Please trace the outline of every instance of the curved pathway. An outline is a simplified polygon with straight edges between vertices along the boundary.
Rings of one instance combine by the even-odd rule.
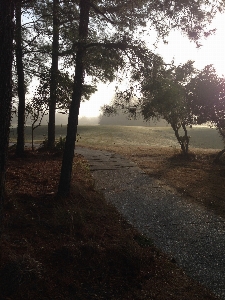
[[[164,252],[170,255],[176,262],[188,275],[201,283],[212,291],[222,299],[225,299],[225,220],[219,217],[202,207],[192,203],[160,187],[159,183],[147,175],[134,163],[116,154],[105,151],[82,148],[77,147],[75,152],[84,156],[89,162],[91,171],[95,180],[96,188],[104,193],[106,200],[112,203],[128,221],[142,233],[153,240],[154,244]]]

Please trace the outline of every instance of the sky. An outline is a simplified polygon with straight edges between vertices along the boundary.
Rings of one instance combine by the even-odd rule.
[[[213,64],[220,76],[225,75],[225,43],[224,39],[225,35],[225,15],[218,14],[212,23],[211,28],[215,28],[217,29],[215,34],[201,41],[202,47],[198,48],[196,47],[195,43],[191,42],[187,37],[183,36],[177,31],[172,31],[168,37],[168,44],[164,44],[163,42],[159,42],[157,48],[154,53],[161,55],[166,63],[170,63],[173,59],[176,65],[184,63],[188,60],[194,60],[195,62],[194,66],[199,69],[203,69],[206,65]],[[109,104],[113,97],[116,83],[104,84],[102,83],[98,85],[98,91],[91,96],[90,100],[83,103],[81,103],[80,112],[79,116],[96,117],[100,115],[100,107],[105,104]],[[155,41],[156,34],[150,31],[146,36],[146,42],[152,50],[154,49],[152,45]]]

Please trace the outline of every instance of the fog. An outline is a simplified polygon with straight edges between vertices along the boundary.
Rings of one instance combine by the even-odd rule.
[[[99,121],[99,117],[89,117],[91,118],[85,117],[80,117],[79,120],[79,125],[98,125]],[[69,115],[56,113],[56,125],[67,125],[68,121],[68,116]],[[17,127],[17,116],[13,115],[12,119],[11,120],[11,127]],[[48,115],[45,115],[42,120],[41,125],[47,125],[48,123]],[[28,117],[26,121],[26,125],[29,126],[31,126],[32,122],[30,118]],[[35,123],[38,124],[39,121]]]
[[[86,116],[79,117],[79,125],[112,125],[133,126],[138,126],[159,127],[163,127],[168,126],[167,122],[164,120],[147,122],[142,119],[141,118],[136,120],[132,119],[130,119],[125,115],[121,113],[120,114],[113,116],[108,117],[106,116],[101,115],[97,117],[84,117]],[[69,115],[56,113],[56,125],[67,125],[68,120],[68,116]],[[16,128],[17,126],[17,117],[14,115],[11,121],[11,127]],[[48,115],[45,115],[42,120],[41,125],[47,125],[48,123]],[[30,118],[29,117],[26,121],[26,126],[31,126],[32,123]]]
[[[98,125],[99,119],[99,117],[89,117],[81,116],[83,117],[79,117],[79,125]],[[57,112],[56,117],[56,125],[67,125],[68,121],[68,115],[62,114],[58,114]],[[47,122],[46,123],[47,125]]]
[[[116,114],[118,115],[108,117],[103,115],[102,114],[99,118],[99,124],[102,125],[113,125],[132,126],[138,126],[157,127],[164,127],[168,126],[168,124],[165,120],[155,121],[154,120],[146,122],[141,118],[135,119],[137,120],[131,119],[130,119],[125,115],[121,113]]]

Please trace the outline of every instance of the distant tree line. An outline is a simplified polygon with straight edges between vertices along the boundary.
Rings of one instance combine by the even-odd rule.
[[[118,111],[117,114],[112,115],[108,116],[109,115],[101,114],[99,117],[99,125],[112,125],[131,126],[137,126],[156,127],[164,127],[168,126],[168,123],[164,120],[150,120],[146,121],[142,118],[141,117],[134,119],[136,118],[132,118],[123,113],[123,111]]]

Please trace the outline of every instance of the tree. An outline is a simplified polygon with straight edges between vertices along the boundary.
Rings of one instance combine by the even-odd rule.
[[[13,36],[14,26],[13,22],[14,12],[14,2],[9,0],[8,1],[0,0],[0,137],[1,141],[0,146],[0,225],[2,222],[2,213],[4,200],[5,188],[5,182],[6,162],[8,150],[9,133],[11,114],[12,87],[11,85],[12,75],[13,43]]]
[[[188,82],[193,75],[195,71],[193,67],[193,62],[190,61],[185,64],[177,67],[173,67],[165,71],[162,78],[157,78],[153,81],[151,85],[148,84],[146,88],[144,85],[142,89],[143,93],[143,98],[141,102],[141,113],[146,121],[152,118],[163,119],[167,121],[171,126],[173,130],[183,153],[187,155],[188,151],[190,138],[187,132],[187,127],[190,123],[188,105],[187,107],[186,91],[185,87]],[[179,129],[183,129],[183,137],[180,133]]]
[[[72,92],[73,86],[73,81],[71,77],[68,73],[63,73],[59,71],[58,72],[56,79],[57,83],[55,94],[57,100],[55,104],[55,109],[59,110],[62,113],[67,113],[67,110],[68,112],[71,101]],[[45,68],[45,70],[41,73],[39,78],[40,80],[39,84],[35,92],[34,96],[33,101],[37,101],[39,103],[43,103],[43,102],[49,107],[49,103],[51,100],[51,84],[52,70],[50,69]],[[49,112],[49,108],[48,109]]]
[[[57,94],[57,89],[58,69],[58,65],[59,55],[58,57],[59,49],[59,16],[58,18],[59,10],[59,0],[53,0],[53,31],[52,52],[52,61],[51,68],[50,89],[49,111],[48,133],[48,146],[49,148],[53,148],[55,143],[55,114],[56,110]]]
[[[47,113],[46,113],[48,106],[46,102],[42,100],[36,99],[35,100],[35,96],[32,100],[33,101],[28,102],[26,106],[27,118],[30,118],[31,122],[32,138],[32,151],[34,151],[34,130],[40,126],[43,118]]]
[[[117,49],[117,51],[126,49],[126,42],[124,39],[123,42],[119,41],[107,42],[105,39],[105,42],[94,43],[88,42],[88,34],[89,24],[90,10],[91,8],[96,12],[101,15],[108,20],[108,17],[96,6],[89,0],[80,0],[80,8],[79,31],[79,37],[77,47],[75,72],[73,94],[69,114],[66,141],[63,157],[62,165],[59,184],[58,189],[58,194],[63,196],[68,195],[70,189],[72,169],[73,160],[77,129],[80,103],[82,95],[84,83],[84,76],[85,66],[87,66],[87,57],[86,53],[88,48],[92,49],[96,47],[109,49],[110,50]],[[117,23],[120,25],[122,23]]]
[[[9,133],[11,116],[12,96],[12,72],[13,50],[14,24],[14,12],[15,4],[21,0],[10,0],[6,1],[4,0],[0,0],[0,137],[1,141],[0,146],[0,226],[2,222],[2,213],[5,195],[5,178],[7,157],[8,151]],[[33,0],[27,0],[23,2],[30,2]]]
[[[90,0],[80,0],[80,9],[79,32],[79,43],[77,48],[76,59],[76,63],[74,83],[72,100],[69,113],[66,141],[63,157],[62,165],[59,184],[58,189],[58,194],[63,196],[68,194],[70,190],[71,178],[75,143],[77,131],[78,119],[80,103],[82,95],[82,91],[84,78],[84,65],[83,61],[85,56],[85,48],[87,40],[88,34],[89,15],[90,9]]]
[[[187,87],[188,103],[192,113],[193,123],[198,124],[202,124],[208,122],[213,122],[216,126],[220,119],[224,119],[225,113],[225,90],[224,92],[225,84],[225,80],[217,75],[215,68],[211,65],[207,65],[203,70],[199,71],[197,75],[193,78],[191,80]]]
[[[164,64],[162,59],[156,56],[149,61],[155,61],[153,65],[149,64],[142,72],[136,70],[133,74],[133,79],[140,83],[139,97],[135,94],[135,90],[133,87],[129,90],[122,92],[117,92],[116,96],[110,106],[104,106],[102,109],[103,113],[110,115],[120,109],[131,118],[135,118],[140,115],[145,121],[156,120],[164,120],[171,125],[181,149],[184,154],[188,153],[189,142],[190,138],[187,132],[187,126],[189,123],[189,112],[187,106],[186,93],[185,86],[189,80],[194,71],[193,62],[190,61],[183,65],[176,67],[172,65],[170,68]],[[184,133],[182,137],[180,133],[181,128]]]
[[[23,156],[24,152],[24,133],[25,121],[26,107],[25,98],[28,84],[31,82],[31,78],[35,75],[37,75],[36,71],[40,66],[41,62],[43,64],[44,59],[36,55],[36,51],[35,46],[37,46],[36,40],[37,36],[35,36],[33,28],[38,28],[33,24],[35,24],[34,20],[30,19],[31,14],[30,11],[34,2],[32,1],[16,1],[15,10],[15,17],[16,21],[15,26],[15,47],[16,75],[13,71],[13,86],[14,94],[13,92],[14,110],[18,118],[17,133],[17,137],[16,152],[17,156]],[[26,13],[27,23],[22,23],[22,11]],[[39,66],[37,69],[37,64]],[[17,90],[17,93],[14,91]]]
[[[51,63],[49,83],[50,88],[49,93],[49,110],[48,133],[47,143],[49,148],[53,148],[55,143],[55,114],[57,109],[57,105],[59,102],[57,93],[60,77],[62,77],[63,69],[67,69],[64,58],[60,61],[62,66],[60,71],[59,65],[59,61],[62,56],[61,52],[71,46],[70,41],[68,47],[68,40],[67,35],[70,30],[77,33],[77,19],[75,6],[77,6],[76,1],[70,0],[52,0],[50,1],[38,0],[33,10],[38,19],[36,28],[36,32],[42,31],[45,37],[43,45],[38,45],[37,50],[36,48],[37,53],[45,52],[48,56],[48,61],[45,67],[49,67]],[[74,54],[75,49],[70,54]],[[49,41],[52,41],[50,45]]]
[[[15,30],[16,52],[16,65],[18,80],[17,86],[18,90],[18,96],[19,100],[18,107],[18,116],[17,137],[16,154],[21,157],[24,153],[24,137],[25,115],[25,93],[24,74],[23,61],[22,40],[22,31],[21,14],[22,16],[21,9],[22,3],[23,2],[19,1],[16,4],[15,8],[16,26]]]
[[[187,87],[187,96],[189,109],[191,112],[191,123],[200,125],[206,123],[210,124],[210,126],[215,126],[218,130],[223,140],[225,141],[225,79],[217,75],[216,71],[212,65],[208,65],[193,78],[191,80]],[[224,149],[218,153],[216,160],[219,160],[220,156],[225,152],[225,149]]]

